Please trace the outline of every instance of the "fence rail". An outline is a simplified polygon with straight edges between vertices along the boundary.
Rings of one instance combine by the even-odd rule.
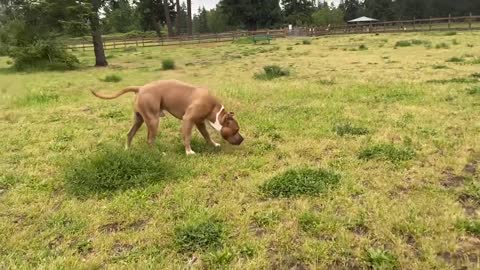
[[[294,36],[313,36],[336,35],[351,34],[374,33],[410,32],[426,31],[471,30],[480,30],[480,16],[474,16],[469,16],[436,18],[407,20],[365,23],[338,25],[334,25],[326,27],[307,27],[295,28],[291,31],[289,31],[289,35]]]
[[[105,50],[118,49],[132,47],[143,47],[168,46],[224,42],[231,42],[240,38],[251,37],[259,35],[268,35],[274,38],[283,38],[291,36],[320,36],[369,33],[415,32],[420,31],[469,30],[480,30],[480,16],[473,16],[469,16],[420,19],[407,20],[352,24],[336,25],[325,27],[296,27],[291,30],[285,29],[270,30],[250,31],[241,31],[213,34],[208,34],[162,38],[147,37],[118,39],[112,38],[105,38],[103,44]],[[90,50],[94,48],[91,40],[82,40],[84,41],[67,44],[67,49],[74,50]]]
[[[131,47],[143,47],[166,46],[209,43],[226,42],[231,42],[241,38],[257,36],[258,35],[268,35],[274,38],[283,38],[287,37],[287,31],[282,29],[278,30],[245,31],[243,31],[213,34],[207,34],[188,36],[183,36],[164,38],[141,37],[137,38],[111,39],[106,38],[103,42],[104,48],[105,50],[126,48]],[[84,41],[67,44],[67,49],[74,50],[89,50],[93,49],[93,45],[91,41],[85,40]]]

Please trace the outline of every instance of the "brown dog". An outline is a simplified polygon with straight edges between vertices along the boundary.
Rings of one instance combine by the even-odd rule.
[[[207,142],[216,147],[221,146],[211,139],[206,127],[206,123],[208,123],[221,134],[222,137],[231,144],[236,145],[240,145],[244,140],[239,131],[239,126],[232,112],[227,113],[215,97],[211,96],[206,89],[193,86],[174,80],[167,80],[165,81],[158,81],[139,87],[135,86],[129,87],[111,96],[101,94],[91,91],[94,95],[102,99],[114,99],[126,93],[132,92],[136,94],[134,120],[134,124],[129,133],[126,146],[127,150],[130,147],[132,139],[145,121],[148,129],[148,143],[153,146],[157,133],[160,117],[165,117],[165,110],[182,121],[182,132],[185,149],[187,155],[196,154],[191,148],[191,135],[194,124]]]

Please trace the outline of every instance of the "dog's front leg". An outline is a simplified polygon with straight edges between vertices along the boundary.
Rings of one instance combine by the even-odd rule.
[[[197,128],[200,132],[206,141],[208,143],[216,147],[220,147],[220,144],[219,144],[212,140],[210,136],[206,127],[206,125],[203,121],[203,123],[196,124]]]
[[[185,149],[187,155],[194,155],[195,153],[191,148],[191,139],[192,131],[194,124],[194,123],[190,118],[186,117],[183,118],[182,128],[182,132]]]

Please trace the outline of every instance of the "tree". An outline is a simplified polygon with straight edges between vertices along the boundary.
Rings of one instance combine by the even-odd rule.
[[[192,35],[192,9],[191,0],[187,0],[187,31],[188,35]]]
[[[91,0],[91,11],[89,17],[90,26],[94,49],[95,57],[95,67],[104,67],[108,66],[108,62],[107,62],[104,50],[103,43],[102,34],[100,24],[100,19],[98,13],[102,5],[103,4],[101,0]]]
[[[117,0],[109,3],[103,10],[105,15],[103,27],[104,33],[108,31],[112,32],[116,32],[125,33],[134,30],[139,29],[139,19],[135,10],[128,0]]]
[[[180,35],[181,23],[179,19],[179,18],[181,11],[180,0],[176,0],[176,7],[175,24],[176,36]]]
[[[255,30],[258,28],[265,28],[274,27],[282,21],[282,14],[279,3],[279,0],[264,0],[260,1],[242,0],[221,0],[217,8],[220,8],[222,12],[228,19],[228,24],[232,26],[237,26],[249,29],[250,30]]]
[[[311,22],[311,16],[315,10],[314,6],[312,1],[308,0],[282,0],[282,4],[284,8],[284,12],[286,20],[289,24],[307,24]]]
[[[164,9],[165,7],[165,1],[161,0],[140,0],[137,4],[137,11],[140,16],[140,22],[141,26],[144,31],[151,30],[155,30],[157,36],[161,37],[161,25],[167,24],[167,17],[171,18],[174,13],[174,5],[167,4],[167,8],[168,6],[167,13]],[[167,14],[170,16],[165,16]],[[173,31],[170,32],[173,33]]]
[[[358,0],[344,0],[339,6],[339,7],[344,13],[344,20],[347,21],[354,19],[362,15],[363,13],[362,6]]]
[[[325,8],[325,6],[319,10],[315,12],[312,16],[313,23],[318,26],[321,26],[336,25],[344,23],[344,16],[343,11],[338,8],[333,7],[329,7],[328,4]]]
[[[207,24],[208,22],[208,27],[211,32],[218,33],[224,32],[228,30],[228,26],[227,25],[228,19],[219,8],[215,8],[217,9],[210,10],[208,13]]]
[[[199,33],[207,33],[209,32],[208,23],[208,17],[206,9],[204,7],[198,9],[198,13],[193,19],[193,24],[194,32]]]
[[[384,21],[392,20],[395,18],[393,8],[393,4],[394,4],[392,0],[365,0],[364,5],[366,13],[369,16],[379,20]]]
[[[172,23],[170,15],[170,11],[169,0],[163,0],[164,8],[163,7],[165,19],[167,26],[168,32],[168,36],[170,37],[174,35]]]

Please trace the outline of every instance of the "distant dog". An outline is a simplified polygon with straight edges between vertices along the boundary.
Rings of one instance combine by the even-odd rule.
[[[97,93],[92,91],[95,96],[102,99],[113,99],[130,92],[136,93],[134,120],[133,126],[128,134],[126,149],[130,147],[133,138],[141,126],[145,122],[148,128],[148,143],[153,146],[157,133],[160,117],[165,117],[165,110],[182,121],[182,132],[185,149],[187,155],[191,155],[196,153],[191,149],[191,137],[193,126],[197,128],[208,143],[216,147],[221,146],[211,139],[206,127],[206,123],[209,123],[214,129],[218,131],[225,140],[234,145],[239,145],[243,142],[244,138],[240,135],[238,122],[234,118],[234,113],[225,111],[224,106],[220,104],[216,98],[210,95],[207,89],[196,87],[174,80],[168,80],[153,82],[144,86],[135,86],[129,87],[111,96]]]

